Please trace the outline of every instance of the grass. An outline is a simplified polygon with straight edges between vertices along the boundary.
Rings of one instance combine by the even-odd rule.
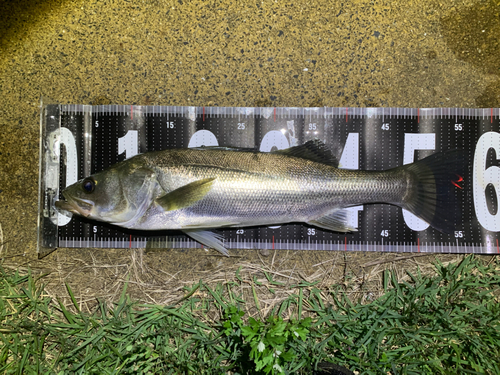
[[[35,279],[31,272],[24,274],[1,269],[0,282],[0,372],[8,374],[35,373],[112,373],[219,374],[225,372],[234,374],[281,373],[311,374],[320,361],[334,362],[360,374],[432,374],[441,373],[498,374],[500,353],[500,268],[495,260],[487,265],[473,255],[456,264],[435,264],[436,272],[433,277],[410,273],[408,281],[398,282],[395,274],[388,271],[384,274],[384,295],[368,303],[351,300],[341,286],[333,286],[326,290],[320,290],[310,283],[302,282],[299,292],[290,296],[264,316],[262,312],[254,318],[248,316],[244,296],[239,293],[241,280],[236,273],[233,281],[212,287],[201,281],[185,290],[185,296],[174,305],[166,306],[137,304],[130,300],[125,286],[118,302],[109,306],[100,300],[91,313],[82,311],[68,285],[67,292],[72,303],[68,306],[44,293],[43,276]],[[326,305],[323,296],[329,293],[334,303]],[[258,297],[254,292],[252,306],[259,306]],[[286,312],[293,311],[291,319],[282,319]],[[278,283],[268,275],[270,286]]]

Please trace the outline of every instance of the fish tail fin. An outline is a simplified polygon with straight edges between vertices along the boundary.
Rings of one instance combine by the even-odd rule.
[[[468,180],[466,173],[468,172],[466,154],[463,150],[451,150],[432,155],[416,162],[400,167],[404,169],[411,182],[408,192],[401,205],[405,209],[425,221],[437,230],[446,233],[453,233],[456,227],[462,220],[462,213],[460,199]]]

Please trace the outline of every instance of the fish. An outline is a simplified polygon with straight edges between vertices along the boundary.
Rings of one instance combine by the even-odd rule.
[[[298,222],[336,232],[350,232],[358,230],[349,224],[347,207],[381,203],[398,206],[414,214],[441,232],[451,233],[458,219],[456,214],[457,197],[463,187],[464,155],[460,150],[440,152],[415,162],[387,170],[351,170],[339,168],[338,161],[320,140],[312,140],[298,146],[266,153],[250,149],[240,149],[225,147],[179,148],[143,153],[120,162],[73,184],[62,191],[63,199],[56,201],[57,209],[124,228],[150,231],[161,230],[179,230],[204,245],[229,256],[222,237],[212,230],[219,228],[235,228],[284,224]]]

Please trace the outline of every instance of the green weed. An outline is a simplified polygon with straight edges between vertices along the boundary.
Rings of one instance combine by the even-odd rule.
[[[118,302],[109,307],[104,301],[97,301],[97,307],[90,313],[82,312],[71,289],[66,287],[72,305],[68,306],[45,295],[42,277],[36,280],[32,274],[0,270],[0,372],[7,374],[34,373],[119,374],[221,374],[310,374],[320,361],[328,361],[365,374],[437,374],[441,373],[498,374],[500,353],[500,276],[497,264],[485,265],[477,258],[469,256],[459,263],[446,266],[436,264],[436,276],[409,275],[409,282],[398,282],[395,274],[388,272],[384,276],[385,294],[366,305],[352,301],[341,287],[333,286],[328,290],[321,291],[311,284],[305,284],[267,316],[252,317],[248,315],[243,296],[236,293],[242,281],[237,274],[233,281],[211,287],[201,281],[187,290],[185,297],[174,306],[141,305],[129,300],[125,287]],[[328,306],[320,294],[330,293],[333,303]],[[284,320],[284,312],[291,310],[296,318]],[[252,306],[259,306],[258,297],[254,292]],[[270,285],[280,286],[267,275]]]

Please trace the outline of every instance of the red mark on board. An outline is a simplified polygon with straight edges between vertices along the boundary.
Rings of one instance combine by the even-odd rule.
[[[132,235],[130,235],[129,240],[129,248],[133,247],[132,246]]]
[[[348,120],[348,109],[346,106],[346,123]]]
[[[417,245],[418,251],[420,254],[420,242],[418,237],[417,239]]]
[[[274,240],[274,234],[272,237],[272,249],[274,250],[275,249]]]
[[[347,249],[347,237],[345,237],[345,242],[344,251],[348,250]]]
[[[203,107],[202,118],[203,121],[205,121],[205,107]]]
[[[457,175],[457,180],[451,180],[451,183],[456,187],[460,189],[463,189],[463,187],[458,184],[463,181],[463,177],[457,174],[456,177]]]

